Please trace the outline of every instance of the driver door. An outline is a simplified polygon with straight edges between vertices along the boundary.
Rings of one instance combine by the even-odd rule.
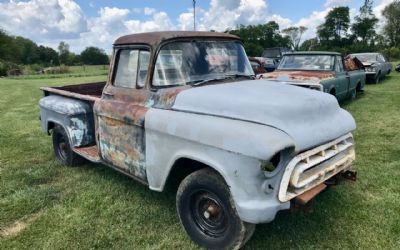
[[[110,165],[129,174],[147,183],[145,164],[145,138],[144,123],[145,115],[148,109],[144,103],[151,97],[149,91],[143,88],[147,76],[150,54],[148,50],[139,48],[135,49],[130,48],[128,49],[119,49],[116,53],[116,58],[114,64],[114,71],[110,81],[105,88],[101,99],[95,103],[94,109],[97,126],[97,135],[99,151],[103,160]]]

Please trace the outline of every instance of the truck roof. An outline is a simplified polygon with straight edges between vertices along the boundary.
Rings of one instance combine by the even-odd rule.
[[[321,51],[298,51],[296,52],[290,52],[284,54],[286,55],[342,55],[338,52]]]
[[[230,39],[239,40],[241,39],[237,36],[225,33],[214,32],[194,31],[165,31],[161,32],[153,32],[139,33],[122,36],[115,40],[114,45],[116,46],[120,45],[139,44],[147,44],[152,46],[156,46],[163,42],[167,40],[185,38],[209,38],[226,39]]]

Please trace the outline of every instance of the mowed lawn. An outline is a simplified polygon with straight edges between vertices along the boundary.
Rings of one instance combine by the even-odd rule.
[[[59,85],[104,80],[106,76],[100,76],[46,79],[0,79],[0,249],[87,249],[91,248],[114,249],[192,249],[196,248],[181,227],[175,210],[175,194],[172,188],[162,193],[155,192],[129,178],[102,165],[90,164],[73,168],[63,167],[55,160],[50,137],[40,130],[38,101],[41,96],[40,86]],[[365,93],[351,103],[346,103],[342,106],[352,113],[358,124],[355,134],[357,157],[355,166],[358,170],[358,182],[332,187],[317,197],[312,204],[313,213],[298,213],[280,212],[274,222],[257,226],[254,236],[246,245],[246,249],[399,249],[400,243],[400,73],[393,73],[380,84],[366,86]]]

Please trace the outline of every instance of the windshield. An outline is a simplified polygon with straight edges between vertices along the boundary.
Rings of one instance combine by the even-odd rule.
[[[376,62],[377,60],[377,54],[354,54],[353,56],[357,58],[362,62]]]
[[[279,64],[278,69],[285,70],[323,70],[332,71],[334,67],[334,56],[328,55],[285,55]]]
[[[233,75],[242,76],[252,76],[254,74],[243,47],[239,42],[229,41],[194,41],[190,42],[176,42],[170,43],[162,47],[157,58],[153,78],[153,86],[177,86],[191,84],[201,81],[213,79],[223,79]]]

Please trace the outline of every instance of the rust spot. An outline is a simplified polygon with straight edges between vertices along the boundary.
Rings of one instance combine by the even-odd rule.
[[[262,79],[273,80],[279,80],[284,79],[290,81],[301,81],[320,82],[318,81],[329,79],[334,77],[334,75],[332,72],[320,71],[295,71],[281,70],[277,70],[271,73],[262,74],[261,77]]]

